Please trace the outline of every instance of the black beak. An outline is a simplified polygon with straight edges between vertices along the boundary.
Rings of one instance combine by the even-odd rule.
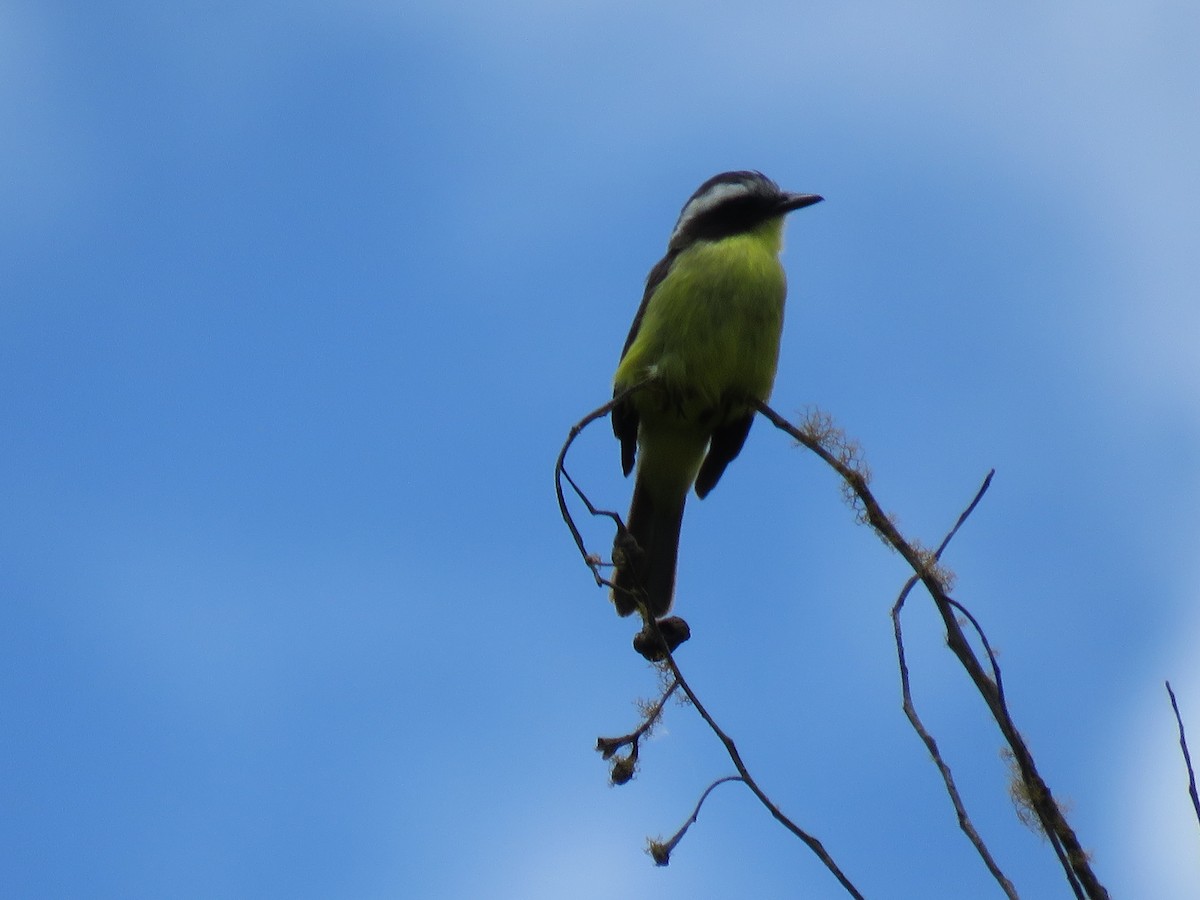
[[[820,195],[812,194],[785,193],[782,198],[779,204],[779,210],[780,214],[789,212],[821,202],[824,198]]]

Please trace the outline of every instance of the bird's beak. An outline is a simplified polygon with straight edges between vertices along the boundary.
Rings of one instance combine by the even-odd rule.
[[[780,214],[789,212],[821,202],[824,198],[820,195],[810,194],[785,193],[779,205],[779,210]]]

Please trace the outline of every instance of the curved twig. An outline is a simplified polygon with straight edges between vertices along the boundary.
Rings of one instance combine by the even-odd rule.
[[[719,785],[733,781],[744,781],[740,776],[727,776],[717,780],[708,786],[701,796],[691,816],[671,838],[666,841],[652,840],[648,841],[648,850],[657,865],[662,866],[668,865],[671,853],[689,829],[697,820],[701,807],[711,792]]]

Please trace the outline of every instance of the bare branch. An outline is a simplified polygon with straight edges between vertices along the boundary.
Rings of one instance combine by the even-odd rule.
[[[660,717],[663,708],[666,702],[679,687],[679,683],[673,680],[661,697],[645,711],[642,722],[638,728],[628,734],[614,738],[598,737],[596,749],[601,752],[604,759],[609,759],[618,750],[622,747],[640,740],[656,723]]]
[[[624,531],[625,527],[623,521],[617,513],[596,508],[567,472],[565,468],[565,457],[572,444],[581,432],[592,422],[607,415],[629,392],[624,392],[602,406],[589,413],[572,427],[557,457],[555,467],[555,489],[561,516],[568,527],[585,562],[591,570],[598,586],[609,584],[601,575],[599,570],[600,564],[599,557],[588,553],[584,540],[569,511],[562,483],[565,479],[593,516],[605,516],[611,518],[617,526],[619,531]]]
[[[1175,695],[1168,680],[1166,686],[1178,726],[1180,747],[1187,771],[1189,783],[1189,792],[1198,821],[1200,823],[1200,795],[1198,795],[1196,779],[1189,752],[1184,726]]]
[[[601,753],[603,759],[610,760],[623,746],[631,746],[631,751],[627,756],[618,758],[610,768],[610,779],[614,785],[622,785],[631,780],[635,771],[640,739],[651,730],[660,718],[664,705],[679,687],[678,681],[672,681],[657,702],[643,710],[643,719],[638,728],[628,734],[615,738],[597,737],[596,750]]]
[[[742,780],[772,816],[788,830],[807,845],[852,897],[862,900],[862,896],[837,865],[818,839],[798,826],[780,810],[761,788],[746,767],[734,742],[719,726],[698,698],[682,674],[672,654],[668,651],[664,660],[674,677],[702,718],[722,743]],[[657,630],[652,618],[647,625]]]
[[[1055,849],[1067,880],[1077,897],[1093,900],[1108,900],[1109,895],[1092,870],[1089,859],[1036,766],[1033,756],[1013,720],[998,685],[983,668],[956,619],[955,612],[962,608],[947,595],[946,574],[938,568],[935,554],[921,550],[903,538],[868,488],[865,470],[853,459],[840,458],[823,444],[820,428],[799,429],[764,403],[753,399],[755,408],[773,424],[820,457],[837,472],[853,495],[860,517],[903,557],[929,592],[943,621],[947,643],[983,698],[1011,751],[1041,828]]]
[[[951,575],[939,566],[941,552],[981,499],[990,482],[991,474],[935,553],[904,539],[868,488],[869,475],[857,447],[840,436],[827,417],[812,416],[804,429],[794,426],[765,404],[752,399],[751,403],[758,412],[837,471],[860,520],[870,525],[879,536],[903,557],[916,574],[901,593],[893,612],[907,713],[938,764],[962,825],[998,882],[1011,898],[1017,894],[992,860],[965,813],[948,767],[938,754],[936,743],[920,723],[913,705],[898,616],[905,599],[918,579],[932,596],[944,624],[947,643],[981,695],[1005,739],[1022,786],[1040,828],[1056,851],[1066,878],[1078,899],[1107,900],[1108,894],[1091,869],[1089,859],[1037,769],[1036,764],[1007,707],[996,657],[980,624],[970,612],[948,594]],[[643,608],[644,634],[652,635],[666,650],[663,661],[706,723],[723,744],[741,779],[775,819],[800,839],[817,855],[852,897],[862,897],[818,841],[785,816],[758,785],[747,770],[732,739],[716,724],[683,676],[657,623]],[[613,585],[600,574],[601,557],[588,553],[580,533],[569,514],[562,483],[568,482],[592,515],[610,517],[618,529],[618,541],[627,529],[618,514],[596,508],[565,470],[565,456],[574,439],[590,423],[609,413],[621,399],[645,385],[643,381],[586,416],[573,427],[556,460],[556,491],[562,515],[598,585]],[[957,616],[966,617],[978,636],[987,655],[989,671],[984,668],[963,631]],[[626,736],[632,746],[622,777],[631,777],[637,754],[637,736]],[[623,743],[606,750],[605,742],[623,739],[601,739],[597,746],[610,758]]]

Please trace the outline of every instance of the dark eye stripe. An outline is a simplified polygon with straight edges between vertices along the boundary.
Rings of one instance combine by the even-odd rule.
[[[782,194],[774,183],[758,173],[734,172],[717,176],[701,186],[685,205],[670,240],[669,248],[679,250],[696,240],[715,240],[751,229],[777,212]]]

